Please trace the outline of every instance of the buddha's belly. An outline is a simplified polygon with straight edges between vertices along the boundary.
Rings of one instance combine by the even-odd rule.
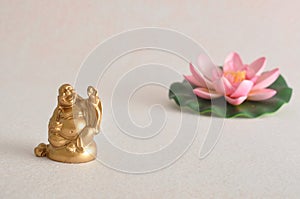
[[[86,122],[84,118],[82,117],[76,119],[64,120],[60,122],[64,125],[62,125],[61,133],[60,133],[62,137],[66,138],[67,139],[71,139],[69,140],[75,139],[84,128],[86,126]]]

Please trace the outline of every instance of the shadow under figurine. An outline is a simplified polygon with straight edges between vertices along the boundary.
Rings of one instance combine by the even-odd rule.
[[[78,163],[87,162],[95,159],[97,155],[97,151],[96,144],[93,139],[95,134],[97,134],[100,130],[100,126],[102,115],[102,107],[100,99],[99,99],[97,90],[90,85],[87,90],[88,98],[84,99],[77,94],[75,92],[72,86],[68,84],[64,84],[59,89],[58,104],[49,122],[48,129],[48,138],[49,144],[40,143],[34,150],[35,155],[39,157],[47,157],[50,159],[61,162],[72,163]]]

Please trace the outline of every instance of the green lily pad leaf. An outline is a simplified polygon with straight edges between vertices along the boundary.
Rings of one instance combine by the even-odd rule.
[[[277,91],[276,95],[270,99],[262,101],[246,101],[240,105],[234,106],[226,102],[224,98],[220,98],[212,100],[208,100],[197,97],[193,92],[193,87],[186,81],[180,82],[176,82],[171,85],[169,92],[169,98],[174,100],[179,107],[187,107],[203,115],[212,115],[217,117],[234,118],[240,117],[245,118],[255,118],[267,114],[275,112],[284,104],[289,102],[291,98],[292,93],[292,89],[288,87],[287,83],[281,75],[278,78],[269,88],[273,89]]]

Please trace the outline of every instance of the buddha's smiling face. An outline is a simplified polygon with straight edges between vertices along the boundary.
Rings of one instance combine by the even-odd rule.
[[[75,102],[76,98],[76,94],[72,86],[68,84],[66,84],[62,85],[59,89],[59,97],[58,95],[59,104],[62,106],[72,106]]]

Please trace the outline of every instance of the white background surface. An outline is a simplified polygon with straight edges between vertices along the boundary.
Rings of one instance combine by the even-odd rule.
[[[55,197],[124,198],[299,198],[300,169],[299,96],[299,79],[300,25],[298,12],[300,7],[299,1],[247,1],[241,2],[229,1],[163,1],[159,3],[138,1],[89,1],[85,3],[77,1],[44,2],[38,1],[1,1],[0,6],[0,67],[1,110],[0,153],[0,198],[18,198],[24,196],[33,198],[42,197],[51,198]],[[268,61],[267,70],[278,66],[294,91],[291,102],[281,109],[276,114],[256,119],[226,119],[221,137],[213,152],[205,160],[199,160],[199,149],[208,127],[209,118],[202,117],[198,136],[187,153],[174,164],[167,168],[153,173],[141,175],[126,174],[111,169],[96,161],[90,163],[77,165],[57,163],[44,158],[36,158],[33,153],[33,148],[39,143],[47,140],[47,124],[56,103],[57,88],[64,82],[74,82],[81,63],[90,51],[99,43],[108,37],[125,30],[145,26],[154,26],[170,28],[184,33],[202,44],[216,63],[221,64],[228,53],[232,51],[238,51],[247,63],[260,56],[266,56]],[[118,78],[121,73],[134,66],[151,61],[172,65],[184,73],[188,73],[188,65],[169,55],[155,52],[145,52],[129,55],[117,63],[115,67],[124,66],[121,71],[108,75],[106,84],[108,85],[110,78]],[[167,98],[167,90],[148,88],[160,94],[147,98],[147,90],[137,94],[135,102],[145,101],[145,106],[160,101],[166,108],[170,118],[179,113]],[[106,95],[110,87],[103,84],[99,86],[105,108],[109,106]],[[147,106],[145,111],[137,111],[133,117],[147,123]],[[112,121],[104,118],[103,129],[114,134]],[[172,131],[166,131],[158,145],[163,145],[172,135]],[[122,142],[122,136],[114,135],[118,142],[126,147],[132,146],[130,142]],[[136,144],[131,150],[144,150],[143,144]],[[150,149],[155,145],[144,145]]]

